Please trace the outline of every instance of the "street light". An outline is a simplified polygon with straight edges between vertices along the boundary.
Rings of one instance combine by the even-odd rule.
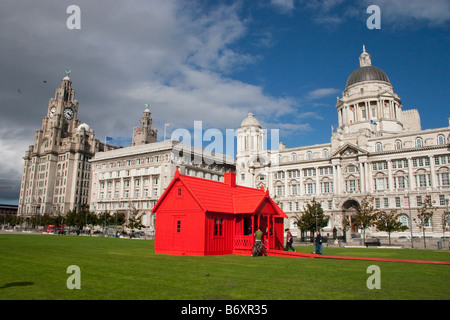
[[[410,193],[408,189],[408,198],[409,214],[409,222],[410,226],[411,240],[411,248],[414,248],[413,238],[412,223],[411,209],[410,198]],[[409,184],[409,181],[408,182]]]
[[[449,207],[448,208],[449,203],[449,199],[447,197],[445,200],[447,209],[446,211],[446,215],[444,217],[444,222],[443,222],[444,224],[443,229],[445,233],[445,224],[449,222],[447,221],[450,221]],[[445,241],[445,238],[444,239]]]

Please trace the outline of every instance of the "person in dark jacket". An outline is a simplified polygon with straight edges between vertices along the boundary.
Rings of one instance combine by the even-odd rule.
[[[315,245],[315,251],[312,253],[321,254],[323,255],[324,253],[322,246],[322,236],[321,236],[319,231],[318,230],[316,234]]]

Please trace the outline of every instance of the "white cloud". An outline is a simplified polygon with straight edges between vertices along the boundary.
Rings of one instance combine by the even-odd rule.
[[[320,99],[326,97],[327,97],[333,94],[336,94],[341,91],[339,89],[331,88],[322,88],[311,91],[308,95],[308,98],[312,100]]]
[[[97,138],[108,136],[125,138],[130,136],[144,109],[144,103],[148,103],[161,137],[165,123],[171,122],[170,131],[179,128],[192,128],[194,120],[203,120],[203,128],[236,129],[249,112],[253,112],[262,123],[270,123],[290,132],[309,130],[309,124],[294,124],[297,101],[290,97],[274,97],[266,93],[263,87],[233,79],[231,75],[235,69],[258,63],[260,58],[242,50],[238,42],[248,36],[250,19],[242,16],[240,1],[230,5],[199,2],[167,0],[137,1],[133,6],[124,1],[107,6],[99,2],[81,0],[77,2],[81,9],[81,30],[69,31],[65,26],[67,4],[48,0],[36,2],[30,0],[16,1],[6,0],[0,2],[1,72],[0,77],[6,85],[0,87],[0,146],[2,153],[0,160],[0,173],[19,182],[23,165],[22,158],[33,140],[35,131],[40,129],[42,119],[47,111],[47,104],[64,75],[64,69],[72,69],[71,79],[79,105],[79,121],[88,123],[94,130]],[[265,32],[260,44],[268,46],[274,41],[270,30]],[[294,1],[278,1],[277,5],[288,9],[294,6]],[[17,95],[17,88],[24,90],[21,96]],[[18,183],[13,190],[18,195]],[[4,198],[5,193],[1,191],[0,198]],[[253,33],[249,38],[256,39]]]
[[[429,0],[425,1],[421,0],[398,0],[394,1],[386,0],[365,0],[366,5],[373,4],[377,5],[381,8],[382,22],[385,18],[388,23],[396,24],[394,25],[398,26],[404,25],[402,26],[406,27],[421,21],[428,23],[435,26],[441,25],[450,21],[450,2],[447,0]]]
[[[176,113],[177,117],[172,117],[172,121],[179,127],[190,128],[195,120],[203,120],[206,125],[221,128],[235,128],[244,119],[248,112],[252,112],[260,118],[278,117],[293,112],[294,101],[288,98],[275,98],[265,95],[261,87],[248,84],[221,76],[216,73],[196,70],[186,67],[179,70],[183,73],[169,85],[157,82],[142,83],[138,86],[123,91],[122,93],[126,99],[139,99],[139,97],[145,97],[153,103],[152,107],[161,110],[170,110],[171,115]]]
[[[295,8],[294,1],[295,0],[271,0],[271,4],[282,12],[289,12]]]

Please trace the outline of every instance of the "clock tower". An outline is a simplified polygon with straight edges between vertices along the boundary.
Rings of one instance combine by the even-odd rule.
[[[55,128],[56,130],[55,140],[59,142],[59,140],[70,136],[79,125],[79,121],[77,118],[78,106],[78,102],[75,98],[75,94],[70,77],[70,70],[68,70],[59,87],[56,89],[54,97],[50,99],[48,106],[48,113],[47,115],[50,128]]]
[[[75,98],[75,94],[70,77],[70,71],[68,70],[60,85],[55,91],[55,95],[49,100],[47,113],[42,120],[42,128],[36,131],[34,142],[25,153],[21,187],[19,200],[18,213],[25,216],[40,214],[63,215],[70,210],[79,210],[89,207],[89,193],[91,173],[91,166],[89,161],[97,151],[102,151],[115,147],[107,146],[95,138],[94,131],[85,123],[80,123],[77,117],[79,103]]]

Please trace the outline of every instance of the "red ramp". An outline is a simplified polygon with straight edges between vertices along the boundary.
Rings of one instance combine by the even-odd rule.
[[[268,253],[269,256],[295,257],[300,258],[321,258],[330,259],[353,260],[371,261],[390,262],[399,262],[416,263],[435,264],[446,265],[450,265],[450,262],[440,261],[415,260],[401,259],[388,259],[382,258],[360,257],[355,257],[333,256],[321,255],[317,254],[307,253],[295,252],[276,250],[269,250]]]

